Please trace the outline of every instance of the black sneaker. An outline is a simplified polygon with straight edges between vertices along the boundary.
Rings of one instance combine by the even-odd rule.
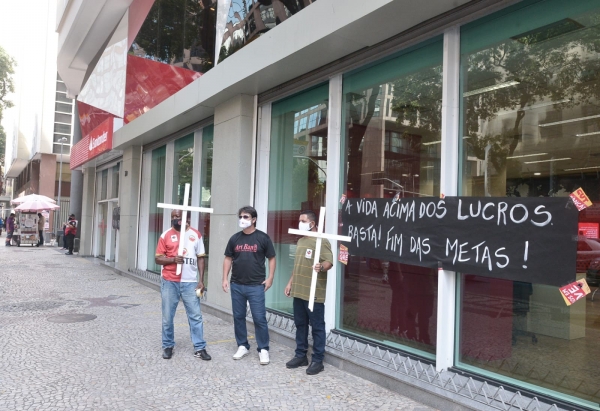
[[[73,253],[72,252],[69,252],[65,253],[65,255],[73,255]]]
[[[315,375],[323,371],[324,369],[322,362],[311,362],[310,366],[307,368],[306,373],[306,374],[311,375]]]
[[[165,348],[163,349],[163,353],[162,355],[163,359],[169,359],[172,357],[173,351],[173,347],[168,347],[170,348]]]
[[[206,352],[206,349],[202,349],[202,350],[197,351],[193,354],[196,358],[200,358],[203,360],[207,361],[211,360],[211,356]]]
[[[307,357],[294,357],[294,358],[286,363],[286,368],[290,369],[294,369],[299,367],[302,366],[306,366],[308,365],[308,361]]]

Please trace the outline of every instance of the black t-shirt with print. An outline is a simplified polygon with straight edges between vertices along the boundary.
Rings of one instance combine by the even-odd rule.
[[[225,252],[225,256],[232,258],[232,271],[231,282],[246,285],[259,285],[266,279],[265,262],[265,258],[271,258],[276,256],[273,244],[269,236],[265,233],[256,229],[252,234],[246,234],[242,231],[233,235],[228,242]]]

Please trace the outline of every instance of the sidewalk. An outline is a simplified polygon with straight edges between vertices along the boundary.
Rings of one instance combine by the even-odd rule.
[[[236,349],[232,324],[204,313],[206,348],[214,359],[207,362],[194,358],[185,313],[181,303],[175,319],[176,346],[172,360],[163,360],[161,356],[161,304],[158,292],[114,273],[108,268],[76,256],[66,256],[55,247],[4,247],[4,232],[0,244],[0,410],[197,410],[262,409],[285,410],[431,410],[425,406],[328,365],[322,374],[307,377],[303,369],[287,370],[285,364],[293,355],[292,350],[279,344],[271,343],[271,364],[260,366],[255,344],[251,343],[252,354],[239,361],[233,361],[232,356]]]

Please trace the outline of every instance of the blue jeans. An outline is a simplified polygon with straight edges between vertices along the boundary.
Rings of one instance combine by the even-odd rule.
[[[161,279],[162,317],[162,345],[163,349],[175,346],[174,335],[174,325],[173,321],[180,298],[182,299],[186,312],[190,329],[190,335],[195,351],[201,350],[206,348],[206,342],[203,337],[203,321],[199,299],[196,294],[195,289],[198,283],[192,282],[174,282]]]
[[[268,326],[266,318],[265,299],[265,294],[264,285],[244,285],[235,283],[231,283],[230,288],[232,303],[232,307],[234,322],[234,328],[236,341],[238,346],[245,346],[248,350],[250,347],[247,336],[246,319],[246,313],[247,301],[249,304],[253,319],[257,344],[257,349],[260,353],[261,349],[269,350],[269,339]]]
[[[313,345],[312,362],[323,362],[326,340],[326,335],[324,315],[325,310],[324,303],[314,303],[314,310],[311,312],[308,307],[308,301],[294,297],[293,302],[294,320],[296,328],[296,347],[295,356],[301,358],[306,357],[309,345],[308,342],[309,322],[312,327]]]

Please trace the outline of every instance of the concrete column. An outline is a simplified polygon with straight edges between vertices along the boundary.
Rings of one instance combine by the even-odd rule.
[[[77,219],[81,219],[82,209],[83,184],[83,172],[78,170],[71,170],[70,199],[70,214],[75,214]],[[79,118],[77,100],[74,100],[73,127],[72,147],[73,146],[82,139],[81,128]],[[77,238],[81,236],[81,230],[78,230]]]
[[[254,97],[249,95],[239,95],[215,108],[215,123],[214,130],[211,207],[215,210],[211,217],[210,255],[208,271],[208,281],[210,291],[207,296],[210,303],[230,309],[231,305],[230,295],[223,292],[221,288],[223,255],[227,242],[232,235],[239,230],[237,223],[237,212],[239,208],[250,203],[251,187],[254,181],[251,181],[253,124],[254,104]]]
[[[117,267],[122,270],[127,270],[135,267],[135,260],[137,253],[138,215],[140,191],[142,156],[141,146],[132,146],[124,149],[122,166],[120,170],[120,195],[119,199],[120,209],[120,239],[118,249],[118,258]]]
[[[80,226],[79,232],[80,238],[80,243],[79,254],[82,255],[88,256],[92,255],[93,231],[93,216],[95,204],[95,168],[87,168],[83,174],[82,191],[82,210],[80,215],[75,214],[78,217]]]

